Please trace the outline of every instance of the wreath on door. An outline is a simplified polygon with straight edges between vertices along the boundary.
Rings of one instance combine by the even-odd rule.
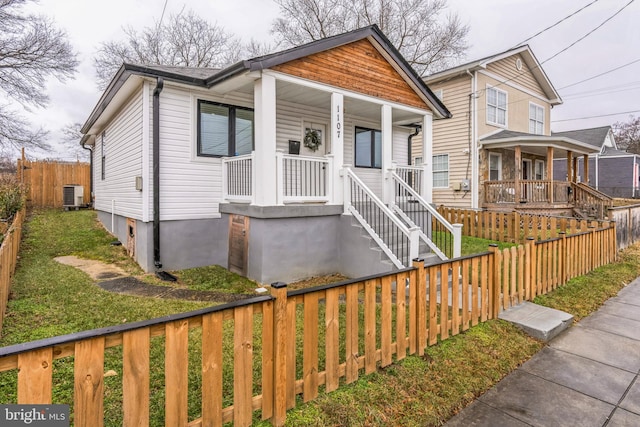
[[[320,133],[317,129],[307,128],[305,132],[304,140],[304,146],[315,152],[321,144],[321,138]]]

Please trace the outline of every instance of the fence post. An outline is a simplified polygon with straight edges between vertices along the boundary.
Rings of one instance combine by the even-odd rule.
[[[533,279],[533,267],[533,253],[535,246],[535,239],[532,237],[528,237],[525,244],[525,269],[524,274],[525,296],[525,300],[532,300],[535,296],[535,292],[532,284],[535,283]]]
[[[564,285],[567,280],[567,245],[566,234],[565,230],[560,232],[561,242],[561,247],[559,251],[560,275],[560,280],[559,285]]]
[[[416,303],[417,311],[416,319],[417,351],[420,356],[424,355],[425,349],[427,345],[427,335],[426,322],[427,316],[426,311],[427,303],[426,280],[425,260],[421,258],[415,258],[413,261],[413,267],[417,269],[416,276],[416,301],[411,301],[411,303]],[[434,325],[429,325],[430,327],[434,327]]]
[[[461,256],[461,245],[462,229],[463,225],[459,223],[454,223],[456,224],[452,224],[453,228],[453,258],[457,258]]]
[[[617,240],[616,222],[614,221],[610,221],[610,225],[612,229],[610,237],[610,250],[613,255],[612,257],[608,259],[608,262],[615,262],[617,259],[617,245],[616,238]]]
[[[497,244],[489,244],[489,250],[492,254],[492,259],[490,263],[492,267],[489,285],[490,289],[489,293],[490,297],[490,305],[489,310],[492,317],[489,318],[497,319],[500,307],[500,298],[501,284],[499,279],[501,275],[499,248]]]
[[[273,309],[274,310],[273,331],[273,371],[274,377],[272,382],[274,389],[272,394],[274,399],[273,406],[273,415],[271,421],[273,426],[283,426],[286,420],[287,400],[286,390],[287,378],[286,350],[287,324],[287,284],[280,282],[271,284],[271,295],[275,298]]]
[[[591,223],[588,227],[590,232],[589,235],[590,240],[588,246],[591,250],[590,251],[589,264],[588,271],[594,270],[596,265],[596,251],[598,252],[597,256],[599,256],[600,249],[595,243],[595,235],[596,229]]]

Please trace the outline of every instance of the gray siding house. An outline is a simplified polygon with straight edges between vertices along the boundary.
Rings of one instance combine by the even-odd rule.
[[[566,137],[586,143],[598,148],[599,152],[589,155],[588,177],[584,177],[584,158],[577,159],[579,181],[585,182],[600,191],[612,197],[631,198],[640,198],[640,156],[619,150],[617,146],[610,126],[600,127],[553,133],[554,136]],[[567,174],[567,164],[566,159],[554,159],[554,179],[565,179]]]

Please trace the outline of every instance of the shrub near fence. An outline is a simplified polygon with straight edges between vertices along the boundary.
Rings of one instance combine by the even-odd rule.
[[[218,426],[231,421],[240,426],[250,425],[256,415],[277,425],[284,424],[287,409],[294,407],[299,394],[305,402],[315,399],[322,387],[329,392],[366,374],[413,354],[423,355],[427,347],[498,315],[501,310],[557,288],[568,280],[615,260],[615,227],[609,227],[543,241],[528,240],[527,244],[503,250],[493,247],[486,253],[454,259],[430,267],[417,260],[412,268],[366,278],[288,292],[284,284],[275,284],[270,295],[187,313],[0,348],[0,371],[5,375],[17,375],[15,403],[47,404],[52,402],[53,388],[74,386],[73,418],[75,426],[103,426],[107,416],[109,425],[149,425],[151,419],[169,426]],[[104,371],[114,366],[121,368],[121,381],[105,380]],[[63,359],[63,369],[74,370],[70,377],[55,371],[56,359]],[[3,392],[7,397],[10,381],[4,381]],[[114,403],[121,409],[105,413]],[[199,348],[195,356],[189,348]]]
[[[441,206],[437,209],[441,215],[451,223],[459,223],[463,225],[462,230],[462,235],[504,242],[525,243],[528,238],[533,238],[537,240],[545,240],[551,238],[557,238],[561,232],[572,234],[587,231],[592,228],[605,228],[610,226],[613,221],[591,220],[578,220],[574,218],[527,214],[515,212],[501,212],[451,208]]]
[[[3,321],[10,291],[11,279],[15,271],[22,232],[22,226],[27,212],[24,206],[16,214],[11,225],[5,234],[0,247],[0,335],[2,331]]]

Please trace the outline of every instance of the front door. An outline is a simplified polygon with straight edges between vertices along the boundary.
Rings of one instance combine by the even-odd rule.
[[[242,215],[231,215],[230,218],[229,241],[229,256],[228,260],[229,270],[244,276],[246,276],[247,265],[248,245],[249,218]]]

